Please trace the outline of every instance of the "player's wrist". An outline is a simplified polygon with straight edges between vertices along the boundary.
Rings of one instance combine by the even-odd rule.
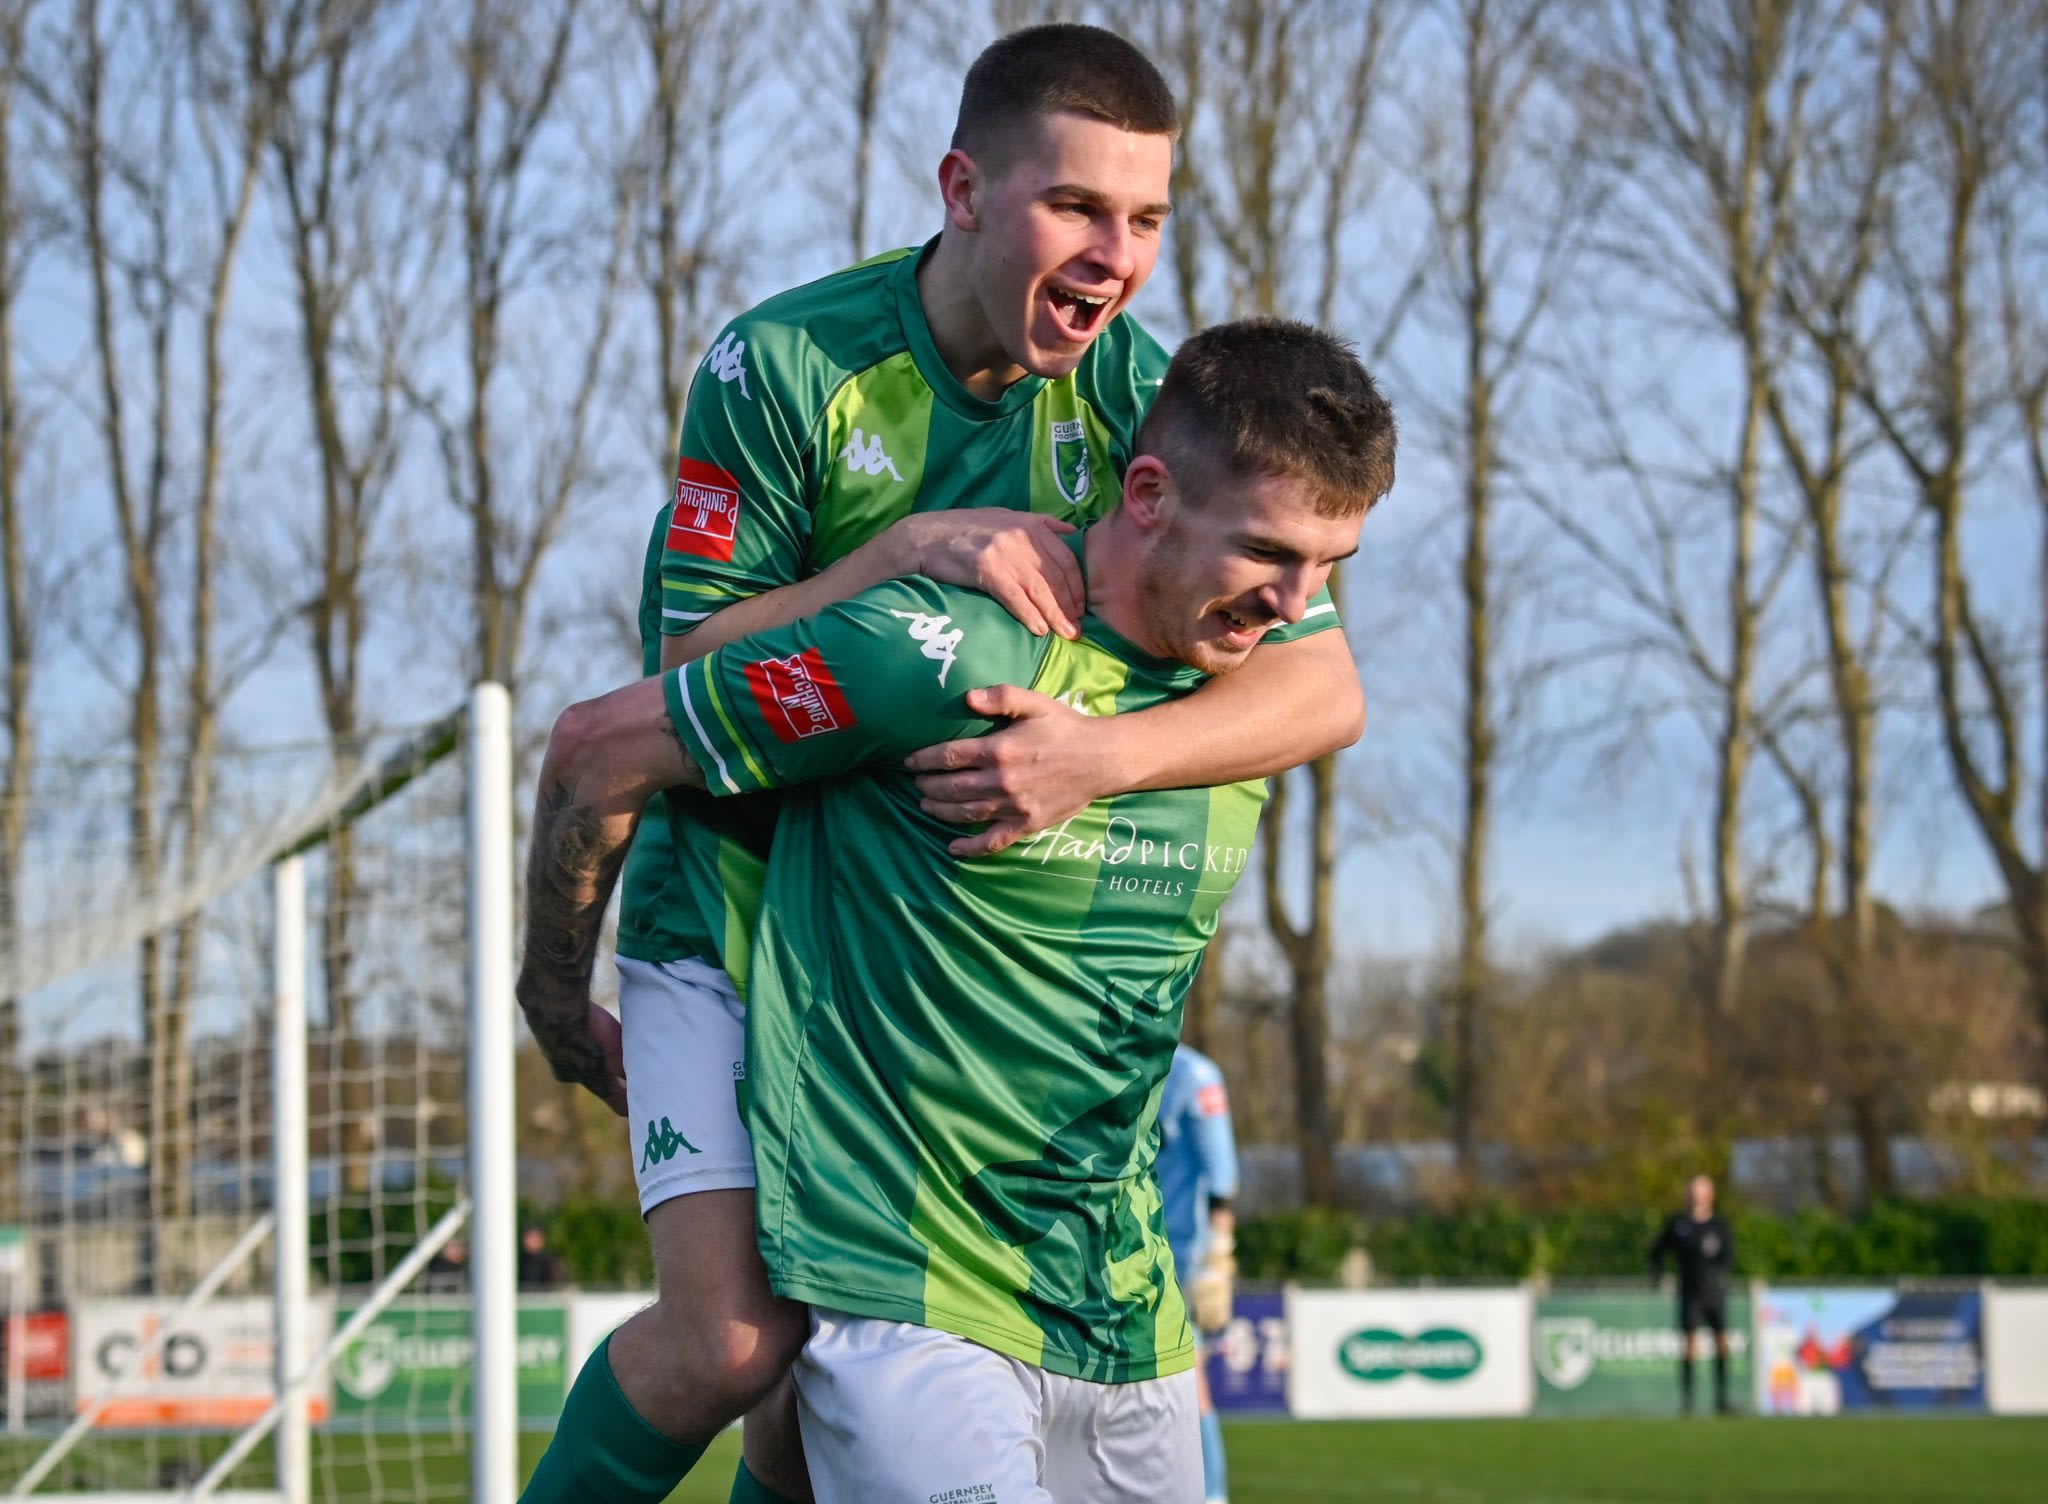
[[[876,559],[882,571],[878,579],[890,579],[910,575],[925,576],[929,574],[928,551],[931,536],[923,518],[914,515],[899,519],[848,558],[854,558],[866,554]]]

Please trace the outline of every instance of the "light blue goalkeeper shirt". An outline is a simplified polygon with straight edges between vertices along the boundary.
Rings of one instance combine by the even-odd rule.
[[[1239,1169],[1226,1090],[1220,1068],[1210,1058],[1185,1045],[1179,1045],[1163,1090],[1160,1111],[1161,1147],[1155,1168],[1162,1198],[1165,1228],[1179,1275],[1184,1280],[1198,1267],[1208,1248],[1210,1199],[1235,1197],[1239,1188]]]

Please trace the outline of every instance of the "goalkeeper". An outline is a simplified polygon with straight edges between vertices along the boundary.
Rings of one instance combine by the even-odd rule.
[[[1193,1321],[1204,1337],[1217,1335],[1231,1319],[1234,1273],[1234,1213],[1230,1202],[1238,1191],[1239,1169],[1226,1089],[1220,1068],[1209,1057],[1184,1044],[1177,1047],[1162,1096],[1160,1112],[1161,1146],[1156,1164],[1167,1236]],[[1227,1472],[1220,1425],[1202,1364],[1196,1366],[1205,1497],[1209,1504],[1227,1500]]]

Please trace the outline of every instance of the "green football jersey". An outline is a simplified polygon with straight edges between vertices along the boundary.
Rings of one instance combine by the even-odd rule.
[[[659,672],[660,638],[685,633],[726,605],[810,576],[913,512],[993,505],[1033,510],[1084,524],[1115,508],[1138,428],[1168,364],[1165,351],[1126,314],[1114,318],[1071,375],[1052,381],[1026,376],[992,401],[971,394],[945,367],[923,315],[916,275],[921,253],[898,250],[769,299],[734,321],[711,347],[692,384],[683,426],[675,488],[650,537],[640,612],[645,674]],[[618,951],[647,961],[696,957],[723,967],[745,993],[753,924],[775,819],[774,795],[761,796],[745,813],[689,791],[672,791],[644,817],[624,872]],[[1326,593],[1313,610],[1335,617]]]
[[[1181,1004],[1224,898],[1247,863],[1266,784],[1132,793],[1108,799],[991,857],[961,862],[946,849],[959,830],[924,813],[902,757],[931,742],[990,730],[963,705],[971,687],[1021,683],[1092,715],[1138,710],[1195,689],[1199,672],[1145,655],[1091,615],[1080,641],[1033,636],[988,596],[912,578],[890,582],[805,622],[730,645],[665,677],[670,716],[713,789],[725,795],[787,787],[751,963],[748,1061],[761,1245],[777,1293],[834,1309],[933,1326],[1063,1374],[1107,1383],[1143,1379],[1192,1365],[1192,1331],[1175,1281],[1154,1176],[1157,1104],[1180,1030]]]

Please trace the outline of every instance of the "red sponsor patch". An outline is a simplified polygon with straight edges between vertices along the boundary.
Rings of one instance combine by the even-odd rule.
[[[675,495],[666,542],[668,550],[726,562],[732,559],[741,496],[735,478],[718,467],[684,456],[679,459]]]
[[[816,648],[788,658],[770,658],[746,665],[745,677],[764,718],[781,741],[790,742],[851,727],[856,721],[843,695]]]
[[[1199,1088],[1195,1099],[1198,1112],[1201,1116],[1210,1117],[1228,1115],[1229,1109],[1225,1087],[1220,1083],[1210,1083]]]

